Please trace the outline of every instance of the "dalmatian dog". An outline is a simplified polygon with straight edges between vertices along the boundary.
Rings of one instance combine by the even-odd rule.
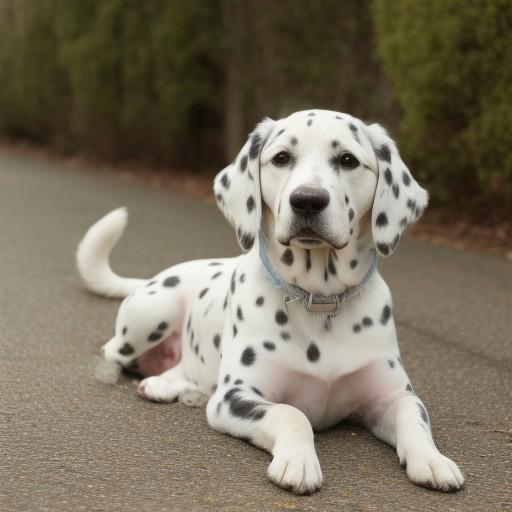
[[[300,111],[280,120],[265,119],[256,127],[232,164],[215,176],[214,191],[219,207],[234,228],[244,254],[234,258],[193,261],[175,265],[148,280],[122,278],[111,270],[108,255],[125,228],[127,216],[125,209],[115,210],[91,227],[80,244],[77,255],[79,271],[88,289],[104,295],[124,298],[117,317],[114,337],[103,346],[103,358],[123,368],[136,368],[145,377],[138,386],[138,394],[145,399],[162,402],[181,401],[191,406],[205,403],[208,422],[215,430],[247,441],[273,454],[267,475],[278,486],[299,494],[309,494],[321,488],[322,473],[314,444],[314,433],[350,418],[358,418],[376,437],[394,447],[409,479],[418,485],[445,492],[459,490],[465,481],[456,463],[440,453],[433,441],[427,409],[414,390],[400,359],[390,290],[376,269],[377,255],[387,257],[393,253],[406,226],[417,220],[427,205],[428,196],[411,175],[386,131],[378,123],[369,125],[347,114],[322,110]]]

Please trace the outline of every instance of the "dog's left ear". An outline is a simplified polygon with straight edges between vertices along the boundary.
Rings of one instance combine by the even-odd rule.
[[[260,227],[262,213],[260,179],[260,155],[274,124],[273,120],[265,118],[249,136],[247,141],[240,151],[233,163],[218,173],[214,181],[214,191],[217,203],[224,215],[235,230],[240,247],[245,253],[251,249]]]
[[[372,233],[378,252],[382,255],[387,256],[393,253],[405,228],[419,218],[428,204],[428,193],[415,180],[401,158],[395,144],[383,127],[378,124],[371,124],[365,128],[376,156],[378,165],[378,180],[372,210]]]

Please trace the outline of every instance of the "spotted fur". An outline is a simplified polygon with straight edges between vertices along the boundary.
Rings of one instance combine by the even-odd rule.
[[[272,453],[273,459],[268,469],[269,480],[286,489],[305,494],[318,490],[323,478],[314,445],[313,431],[328,428],[356,414],[375,436],[396,447],[399,458],[412,482],[444,491],[460,489],[464,480],[456,465],[438,452],[433,442],[427,409],[414,392],[399,355],[390,290],[376,271],[356,297],[342,304],[339,314],[330,320],[325,314],[308,312],[300,301],[285,305],[283,291],[273,286],[260,260],[258,231],[262,231],[269,260],[282,278],[312,292],[327,295],[341,292],[361,281],[370,268],[375,247],[383,256],[393,253],[406,226],[417,219],[426,205],[426,196],[400,158],[394,144],[379,125],[367,125],[347,114],[317,110],[296,113],[279,121],[266,120],[255,129],[233,163],[218,174],[213,188],[220,208],[234,228],[245,255],[233,258],[191,261],[170,268],[149,279],[122,279],[109,268],[108,255],[126,225],[126,211],[117,209],[95,224],[84,237],[78,252],[79,270],[88,288],[99,293],[123,297],[113,337],[102,349],[105,360],[145,375],[137,390],[143,398],[167,403],[178,399],[187,406],[207,404],[207,420],[215,430],[243,439]],[[319,187],[329,192],[329,202],[312,215],[312,209],[293,210],[290,201],[291,191],[307,184],[311,207]],[[273,157],[278,151],[290,152],[289,165],[274,164]]]

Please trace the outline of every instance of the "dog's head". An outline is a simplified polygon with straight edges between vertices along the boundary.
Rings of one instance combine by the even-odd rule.
[[[394,251],[405,228],[421,215],[428,202],[428,194],[414,179],[402,160],[394,143],[379,124],[368,125],[350,115],[321,110],[295,112],[288,117],[277,121],[265,119],[253,131],[233,163],[218,174],[214,183],[214,190],[219,206],[236,231],[240,245],[245,252],[252,247],[262,221],[263,214],[270,216],[277,240],[282,244],[312,249],[318,247],[331,247],[338,250],[346,246],[351,238],[359,236],[360,221],[371,209],[371,228],[376,247],[380,254],[387,256]]]

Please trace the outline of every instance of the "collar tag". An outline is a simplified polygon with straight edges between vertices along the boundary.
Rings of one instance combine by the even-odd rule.
[[[328,313],[332,316],[336,316],[338,314],[340,305],[339,297],[336,295],[326,296],[310,294],[305,306],[306,310],[310,312],[321,313]]]

